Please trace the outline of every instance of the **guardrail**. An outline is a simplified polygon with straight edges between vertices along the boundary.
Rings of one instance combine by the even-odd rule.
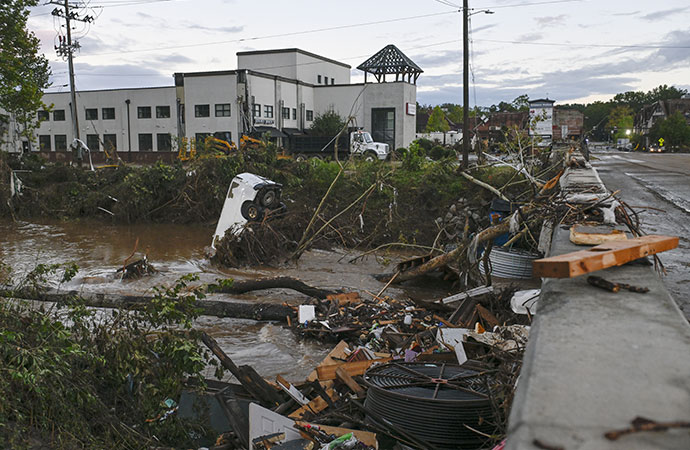
[[[566,279],[544,279],[538,312],[533,323],[509,422],[506,450],[527,449],[690,449],[690,429],[684,428],[626,433],[615,439],[611,431],[629,428],[636,418],[641,417],[660,423],[690,421],[690,326],[651,265],[633,263],[596,272],[599,276],[615,281],[650,288],[648,293],[610,292],[588,285],[585,276]],[[575,192],[585,186],[607,192],[595,169],[581,158],[582,168],[568,169],[560,182],[564,191]],[[583,249],[570,243],[568,230],[556,225],[548,257]]]

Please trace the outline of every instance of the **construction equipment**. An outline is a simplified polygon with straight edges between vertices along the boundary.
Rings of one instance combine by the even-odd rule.
[[[186,138],[181,138],[177,159],[184,161],[189,161],[197,158],[220,157],[226,156],[234,153],[238,151],[237,145],[232,141],[217,138],[213,136],[207,136],[203,141],[203,145],[199,145],[199,141]],[[248,149],[262,149],[266,145],[260,140],[244,135],[239,139],[240,145],[239,150],[244,151]]]

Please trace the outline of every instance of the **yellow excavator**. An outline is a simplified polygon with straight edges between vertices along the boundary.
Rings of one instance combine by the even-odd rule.
[[[234,142],[216,138],[212,136],[205,137],[202,148],[197,148],[197,141],[184,138],[181,140],[177,158],[182,161],[189,161],[197,158],[220,157],[232,154],[238,150],[237,146]],[[244,151],[247,149],[259,149],[264,147],[264,143],[260,140],[244,135],[240,137],[240,151]]]

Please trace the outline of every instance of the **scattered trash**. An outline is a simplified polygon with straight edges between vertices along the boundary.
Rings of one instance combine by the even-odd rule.
[[[613,229],[609,226],[585,224],[575,224],[570,229],[570,241],[577,245],[598,245],[612,241],[624,241],[628,238],[625,232],[617,229]]]
[[[620,289],[625,289],[631,292],[641,293],[645,293],[649,292],[649,288],[643,287],[639,287],[624,283],[612,282],[600,277],[596,276],[589,276],[586,281],[591,285],[611,292],[616,293],[620,291]]]
[[[512,311],[518,314],[523,314],[525,315],[530,314],[534,315],[537,310],[537,303],[542,289],[532,289],[528,290],[516,291],[510,301]]]
[[[532,262],[540,256],[534,253],[519,249],[493,248],[489,254],[489,259],[491,263],[491,274],[496,277],[512,279],[528,279],[532,278]],[[482,274],[485,274],[484,264],[479,264],[479,269]]]

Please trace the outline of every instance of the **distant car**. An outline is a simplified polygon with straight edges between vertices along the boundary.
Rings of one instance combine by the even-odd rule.
[[[655,146],[650,146],[649,151],[649,152],[654,153],[659,153],[663,152],[663,147]]]

